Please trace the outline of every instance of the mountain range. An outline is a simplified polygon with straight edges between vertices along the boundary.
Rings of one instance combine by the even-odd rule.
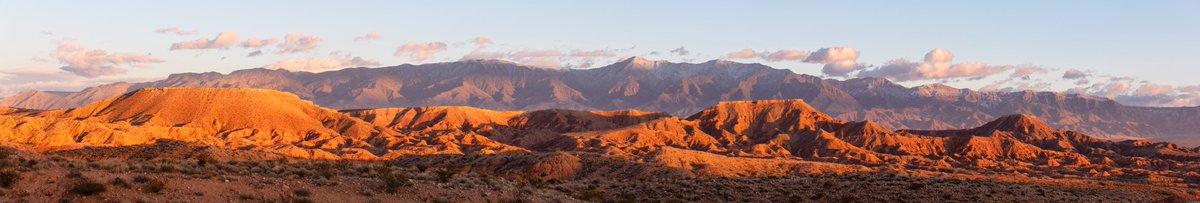
[[[1200,145],[1200,107],[1139,107],[1122,105],[1110,99],[1053,92],[982,92],[936,84],[913,87],[906,87],[882,78],[860,78],[845,80],[825,79],[758,64],[748,64],[717,60],[700,63],[675,63],[632,57],[607,66],[589,69],[543,69],[495,60],[480,60],[373,68],[353,68],[317,73],[256,68],[222,74],[213,72],[174,74],[163,80],[138,83],[115,83],[88,88],[78,92],[54,92],[30,91],[0,99],[0,105],[23,109],[55,109],[80,107],[144,88],[171,87],[212,88],[259,88],[287,92],[324,107],[342,110],[434,106],[468,106],[485,109],[510,110],[566,109],[587,111],[594,110],[612,111],[628,109],[651,112],[663,112],[677,116],[691,115],[724,101],[781,100],[802,99],[817,110],[839,120],[866,121],[885,129],[940,130],[972,128],[1011,114],[1027,114],[1044,120],[1050,127],[1078,132],[1108,139],[1149,139],[1189,145]]]
[[[634,163],[646,163],[690,176],[729,177],[782,175],[816,171],[867,171],[855,165],[876,166],[880,165],[964,173],[997,172],[1034,175],[1119,176],[1191,177],[1200,156],[1200,148],[1188,148],[1168,143],[1141,141],[1111,141],[1094,138],[1078,132],[1053,129],[1034,116],[1020,114],[1004,116],[974,128],[955,130],[890,130],[872,121],[844,121],[825,114],[801,100],[775,100],[720,102],[685,118],[638,110],[590,111],[554,109],[527,111],[502,111],[450,106],[341,110],[326,109],[288,93],[271,90],[231,88],[146,88],[76,108],[53,110],[4,109],[0,115],[0,140],[16,148],[40,151],[61,151],[92,147],[125,147],[151,145],[163,141],[179,142],[219,149],[283,155],[306,159],[331,160],[395,160],[447,155],[465,157],[443,160],[464,161],[469,166],[546,167],[537,171],[555,173],[564,177],[654,175],[646,168],[628,171],[614,169]],[[494,163],[497,159],[469,159],[480,157],[503,157],[504,163]]]

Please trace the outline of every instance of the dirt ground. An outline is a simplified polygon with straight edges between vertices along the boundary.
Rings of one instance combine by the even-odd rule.
[[[10,183],[1,196],[5,201],[20,202],[1151,202],[1195,199],[1200,193],[1194,188],[1167,187],[1106,181],[1080,180],[1076,181],[994,178],[981,179],[954,175],[938,176],[879,173],[761,178],[734,178],[592,179],[543,181],[519,177],[502,177],[435,167],[390,165],[385,163],[307,162],[227,162],[188,160],[178,161],[158,160],[154,161],[110,160],[90,161],[56,157],[41,159],[11,158],[0,159],[0,183]]]

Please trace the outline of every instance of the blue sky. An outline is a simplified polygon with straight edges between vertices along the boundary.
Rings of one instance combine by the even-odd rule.
[[[1025,89],[1072,92],[1114,98],[1126,104],[1160,106],[1200,106],[1196,76],[1200,74],[1200,1],[779,1],[430,1],[412,2],[384,1],[0,1],[0,96],[30,89],[71,90],[106,82],[160,79],[171,73],[215,71],[225,73],[240,69],[266,67],[319,71],[348,66],[383,66],[453,61],[469,58],[495,58],[548,67],[567,68],[597,67],[632,55],[676,62],[700,62],[716,59],[765,64],[807,74],[839,78],[870,76],[888,77],[908,85],[943,83],[966,88],[1005,91]],[[238,33],[238,44],[251,37],[278,40],[259,49],[233,45],[199,49],[170,49],[173,44],[202,39],[214,40],[222,32]],[[321,39],[309,50],[292,53],[279,53],[288,33]],[[848,48],[856,57],[821,60],[812,57],[823,48]],[[924,61],[927,53],[939,48],[954,54],[953,61]],[[125,71],[99,71],[87,76],[60,68],[75,66],[87,68],[109,67]],[[396,53],[405,45],[432,50],[430,57],[420,60],[412,52]],[[132,63],[96,64],[98,60],[135,56],[146,58]],[[768,60],[768,54],[783,51],[801,54],[799,58]],[[154,32],[167,27],[196,33],[185,35]],[[70,59],[71,55],[103,50],[106,55]],[[1075,69],[1085,76],[1064,79],[1063,72]],[[377,33],[381,39],[354,41],[368,33]],[[737,57],[729,54],[750,48],[754,54]],[[822,71],[836,63],[846,72]],[[64,44],[83,48],[63,53]],[[689,52],[685,55],[669,52],[682,47]],[[262,56],[246,57],[252,51],[263,51]],[[477,44],[476,39],[490,39],[493,43]],[[1021,67],[1031,74],[1013,75]]]

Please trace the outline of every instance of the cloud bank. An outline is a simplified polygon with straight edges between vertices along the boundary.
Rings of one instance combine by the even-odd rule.
[[[353,41],[357,42],[360,41],[369,41],[382,39],[384,37],[380,34],[375,32],[370,32],[363,36],[355,37],[354,37]]]
[[[284,41],[278,45],[279,50],[276,53],[283,54],[301,53],[308,52],[314,52],[316,48],[318,43],[323,40],[319,37],[306,35],[294,33],[288,34],[284,37]]]
[[[124,73],[127,69],[120,67],[128,65],[130,66],[144,63],[160,63],[165,61],[159,59],[150,57],[146,55],[127,53],[109,53],[103,50],[89,50],[82,46],[71,41],[60,41],[57,48],[49,55],[64,65],[59,69],[87,78],[93,78]]]
[[[877,68],[862,71],[857,74],[860,77],[878,77],[891,79],[897,81],[953,80],[957,79],[978,80],[993,75],[1014,69],[1015,67],[1011,65],[993,66],[978,62],[972,63],[953,63],[954,55],[946,50],[938,48],[927,53],[923,62],[912,62],[902,59],[898,59],[890,61]],[[1032,71],[1037,69],[1027,69]]]
[[[293,71],[315,72],[321,72],[337,70],[353,67],[371,67],[381,65],[378,61],[365,59],[347,54],[343,55],[339,54],[331,54],[330,58],[314,58],[288,59],[270,64],[262,67],[270,69],[281,69]]]
[[[238,33],[234,32],[222,32],[212,39],[208,39],[202,38],[191,41],[174,43],[171,46],[169,50],[198,49],[226,49],[238,43]]]
[[[155,30],[156,33],[165,34],[186,35],[190,35],[198,33],[198,30],[186,31],[176,27],[171,27],[169,28],[160,28]]]
[[[405,44],[400,47],[395,51],[394,56],[400,57],[407,56],[411,59],[417,61],[424,61],[434,56],[439,52],[445,51],[447,47],[446,43],[440,42],[432,42],[430,43],[409,43]]]

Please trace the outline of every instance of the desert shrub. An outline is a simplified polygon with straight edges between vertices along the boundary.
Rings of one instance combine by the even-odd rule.
[[[322,162],[315,165],[316,166],[318,175],[326,179],[328,179],[332,178],[336,175],[336,171],[333,164],[324,162]]]
[[[66,161],[66,157],[65,159],[64,157],[55,155],[55,156],[50,157],[50,160],[54,162],[61,162]]]
[[[603,194],[600,193],[594,190],[585,190],[576,195],[576,199],[592,202],[604,202],[605,199]]]
[[[145,187],[146,191],[151,193],[160,194],[166,189],[166,182],[156,179],[149,179],[145,181]]]
[[[70,186],[69,191],[75,194],[86,196],[96,195],[108,191],[105,185],[86,178],[81,178],[76,181]]]
[[[8,159],[13,153],[12,151],[6,150],[0,150],[0,159]]]
[[[511,197],[505,198],[500,200],[500,202],[507,203],[521,203],[532,202],[529,200],[525,199],[525,197],[515,196],[517,197]],[[445,201],[439,201],[442,202],[450,202],[447,200]]]
[[[353,169],[354,164],[350,161],[346,160],[339,160],[334,163],[334,167],[339,170],[344,171]]]
[[[383,183],[385,187],[385,191],[389,193],[395,193],[401,187],[410,185],[410,178],[408,174],[404,172],[388,172],[390,173],[376,175]]]
[[[833,202],[844,203],[848,203],[859,202],[858,197],[854,195],[846,194],[844,194],[837,197],[833,200]]]
[[[300,189],[295,189],[293,192],[295,195],[303,197],[307,197],[311,195],[312,193],[310,190],[302,188],[298,188]]]
[[[169,164],[165,164],[161,166],[160,166],[158,170],[159,172],[166,173],[171,173],[179,171],[174,165]]]
[[[394,171],[391,167],[384,165],[374,165],[376,166],[372,166],[370,170],[374,172],[376,174],[389,174],[393,172]]]
[[[83,178],[83,176],[81,172],[76,170],[73,170],[69,172],[68,173],[66,176],[68,178]]]
[[[131,186],[131,184],[123,178],[119,177],[115,177],[114,179],[110,181],[110,184],[121,187],[126,188],[130,188]]]
[[[216,161],[210,154],[206,153],[202,154],[201,154],[196,157],[198,166],[203,167],[211,163],[216,163]]]
[[[788,195],[787,202],[791,203],[795,203],[808,202],[805,198],[800,195],[796,194],[793,194],[789,196]]]
[[[458,171],[444,168],[440,168],[442,169],[434,170],[434,174],[438,181],[442,183],[446,183],[451,179],[458,173]]]
[[[540,178],[534,177],[530,177],[532,178],[526,178],[524,182],[521,182],[522,186],[524,187],[543,188],[547,188],[548,186],[547,182],[544,180]]]
[[[19,160],[1,159],[0,160],[0,168],[8,168],[12,167],[19,166],[20,163]]]
[[[428,166],[423,165],[419,164],[415,166],[417,167],[415,168],[417,168],[419,172],[426,172],[428,168]]]
[[[23,166],[27,167],[32,168],[37,166],[39,162],[38,160],[30,159],[27,160],[22,162],[23,164]]]
[[[132,178],[135,183],[145,183],[150,180],[150,178],[146,176],[142,175],[138,175]]]
[[[912,182],[908,187],[909,190],[919,190],[925,187],[925,183],[916,182]]]
[[[0,172],[0,187],[7,188],[9,188],[15,185],[21,178],[19,173],[18,172],[9,170],[10,171],[4,171]]]

